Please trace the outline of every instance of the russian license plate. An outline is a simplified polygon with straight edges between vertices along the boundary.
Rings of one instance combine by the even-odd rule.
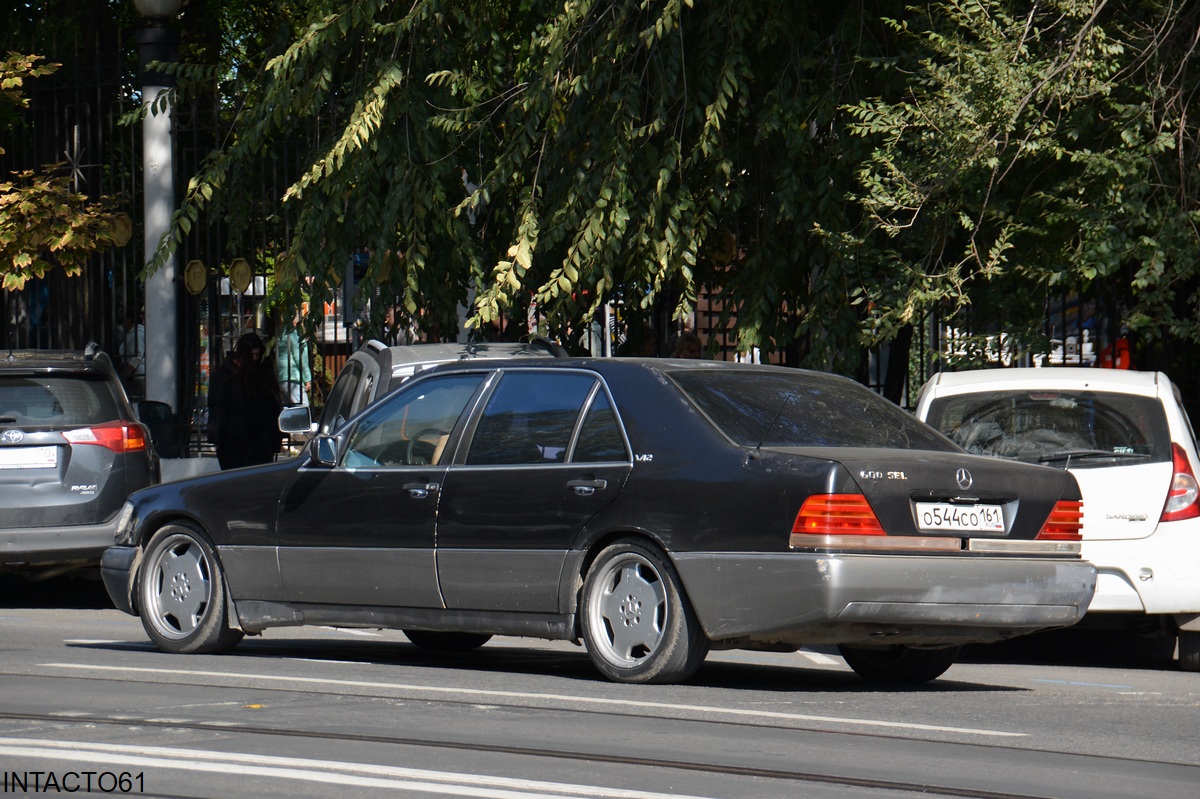
[[[918,529],[929,531],[1003,532],[1005,528],[1002,508],[997,505],[958,505],[947,503],[916,503]]]
[[[0,469],[54,468],[57,464],[58,446],[39,446],[37,447],[6,447],[0,448]]]

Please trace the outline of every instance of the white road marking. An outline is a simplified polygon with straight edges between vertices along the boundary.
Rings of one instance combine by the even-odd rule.
[[[842,665],[841,661],[829,657],[821,653],[813,651],[801,650],[797,653],[814,663],[821,665]]]
[[[567,705],[622,707],[640,710],[673,710],[691,714],[702,713],[740,717],[897,729],[924,732],[939,732],[991,737],[1026,737],[1025,733],[869,719],[811,715],[770,711],[666,703],[543,693],[503,691],[305,677],[174,669],[163,669],[64,663],[45,663],[39,667],[130,674],[162,675],[170,677],[186,676],[231,679],[259,680],[267,683],[392,690],[418,693],[480,697],[494,700],[534,700],[558,702]]]
[[[316,628],[324,631],[355,636],[372,637],[379,637],[382,635],[378,632],[349,628],[344,628],[324,626],[320,626]]]
[[[0,755],[113,765],[123,771],[148,768],[245,775],[331,784],[341,787],[385,788],[491,799],[560,799],[564,797],[596,797],[600,799],[704,799],[681,794],[652,793],[594,786],[377,765],[177,748],[18,738],[0,738]]]

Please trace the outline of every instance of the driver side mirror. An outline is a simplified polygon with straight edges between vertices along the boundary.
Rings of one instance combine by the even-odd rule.
[[[305,405],[284,408],[278,418],[278,426],[280,431],[286,434],[298,434],[311,435],[316,429],[311,417],[310,407]]]

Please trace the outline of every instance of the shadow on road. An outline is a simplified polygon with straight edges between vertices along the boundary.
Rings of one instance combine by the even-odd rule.
[[[29,581],[22,577],[9,574],[0,574],[0,608],[10,609],[17,608],[107,609],[113,606],[96,569],[39,581]]]
[[[1104,668],[1176,670],[1178,665],[1174,658],[1174,638],[1140,635],[1132,632],[1081,628],[1073,628],[1029,635],[996,644],[965,647],[962,662],[987,663],[1013,663],[1080,666]]]

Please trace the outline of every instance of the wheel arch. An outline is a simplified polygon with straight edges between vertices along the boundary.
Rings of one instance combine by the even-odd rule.
[[[149,544],[161,530],[170,525],[179,525],[187,528],[204,540],[210,550],[218,568],[225,572],[220,553],[205,525],[193,516],[185,513],[172,513],[154,517],[139,529],[139,536],[136,542],[137,553],[130,569],[129,589],[129,602],[134,615],[140,617],[139,594],[137,587],[140,581],[144,557]],[[227,578],[222,581],[229,614],[230,627],[241,630],[240,621]]]
[[[591,538],[587,544],[573,552],[574,559],[564,570],[560,592],[568,605],[563,611],[573,617],[573,633],[577,641],[581,634],[579,614],[581,603],[581,594],[586,576],[592,565],[603,550],[610,545],[621,540],[639,540],[653,546],[660,551],[678,575],[678,569],[673,555],[661,537],[647,529],[631,526],[608,530]],[[685,599],[690,603],[690,598],[684,585]]]

